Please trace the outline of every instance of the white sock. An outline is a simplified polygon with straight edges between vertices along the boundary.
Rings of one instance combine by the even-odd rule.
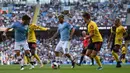
[[[23,66],[24,66],[24,59],[22,59],[20,65]]]

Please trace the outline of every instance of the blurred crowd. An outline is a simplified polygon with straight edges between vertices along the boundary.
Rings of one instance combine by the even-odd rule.
[[[56,39],[51,42],[47,39],[43,39],[39,38],[37,41],[37,53],[39,54],[40,58],[41,59],[43,63],[47,63],[49,64],[56,59],[55,58],[54,50],[56,46],[59,41],[60,40]],[[0,48],[2,52],[2,54],[0,54],[1,55],[3,56],[0,56],[2,59],[4,63],[4,64],[8,64],[8,62],[11,64],[17,63],[18,61],[16,57],[15,56],[15,52],[13,51],[14,47],[14,40],[15,39],[11,38],[5,41],[0,43],[1,48],[0,46]],[[81,53],[83,48],[82,47],[83,43],[82,45],[82,40],[80,38],[82,37],[75,37],[71,42],[71,46],[70,51],[71,55],[75,58],[76,62],[79,62]],[[108,38],[104,37],[104,41],[99,55],[101,56],[102,63],[105,64],[111,64],[115,63],[113,56],[112,58],[111,50],[107,48],[107,39]],[[126,56],[127,63],[130,63],[130,45],[128,45],[127,48],[128,50]],[[63,64],[67,64],[70,63],[69,59],[63,56],[61,52],[61,57],[64,57],[61,60],[61,61]],[[90,64],[91,60],[86,56],[83,62],[85,64]],[[22,55],[22,51],[21,49],[21,53]]]
[[[86,11],[90,13],[92,17],[91,19],[97,22],[98,26],[110,26],[112,25],[115,18],[120,18],[122,22],[123,25],[125,25],[127,14],[127,9],[126,4],[125,4],[120,1],[116,1],[116,0],[112,2],[108,1],[102,2],[85,2],[84,4],[82,3],[75,3],[74,5],[66,6],[64,4],[60,4],[60,2],[54,3],[56,4],[51,3],[47,4],[42,4],[40,10],[40,14],[37,23],[38,25],[48,27],[57,27],[58,23],[57,15],[62,14],[62,13],[68,15],[69,19],[70,18],[74,25],[85,26],[85,24],[82,17],[82,12],[85,11]],[[18,4],[16,5],[12,5],[13,7],[10,12],[6,13],[0,14],[0,27],[7,27],[13,23],[11,22],[13,22],[20,19],[23,16],[21,15],[27,14],[31,17],[33,17],[34,13],[34,9],[35,9],[34,5]],[[69,11],[69,15],[67,14]],[[67,12],[62,12],[65,11]],[[68,19],[67,17],[66,19]]]

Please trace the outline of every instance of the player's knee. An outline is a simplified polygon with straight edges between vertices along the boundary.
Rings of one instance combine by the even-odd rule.
[[[25,54],[29,54],[30,52],[30,50],[25,50]]]
[[[92,58],[96,57],[96,54],[92,54],[91,57]]]
[[[55,55],[58,56],[59,56],[59,52],[55,51]]]
[[[31,52],[31,55],[34,56],[35,54],[35,52]]]
[[[31,54],[29,50],[26,50],[25,53],[26,56],[29,57],[31,56]]]
[[[86,56],[90,57],[90,54],[88,53],[86,53]]]
[[[20,56],[20,51],[16,51],[16,55],[19,56]]]
[[[35,50],[31,50],[31,55],[34,56],[35,54]]]

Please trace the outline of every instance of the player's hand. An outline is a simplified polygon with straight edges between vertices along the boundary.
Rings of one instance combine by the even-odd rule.
[[[87,36],[86,35],[85,39],[89,39],[91,37]]]
[[[50,30],[50,28],[47,28],[47,30]]]
[[[1,35],[6,36],[6,32],[2,32],[4,33]]]

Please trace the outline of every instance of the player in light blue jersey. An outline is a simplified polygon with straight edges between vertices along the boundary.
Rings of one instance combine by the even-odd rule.
[[[56,62],[59,63],[60,59],[59,54],[61,51],[62,49],[62,53],[70,59],[72,63],[72,67],[70,68],[74,68],[75,67],[75,63],[73,57],[69,54],[70,44],[70,40],[71,40],[75,30],[72,26],[72,25],[64,21],[64,17],[65,16],[62,15],[58,16],[59,20],[58,30],[57,31],[51,39],[52,41],[59,33],[60,35],[60,40],[56,47],[55,52],[56,58]]]
[[[22,22],[17,21],[13,23],[14,24],[10,26],[4,31],[3,35],[6,35],[6,32],[10,30],[9,29],[13,28],[15,32],[15,45],[14,50],[16,53],[18,59],[22,59],[20,60],[21,62],[20,61],[21,64],[21,70],[24,70],[24,62],[22,58],[20,56],[20,48],[23,47],[25,51],[25,54],[29,59],[31,55],[30,52],[30,50],[28,46],[27,40],[28,26],[30,22],[30,18],[31,19],[29,16],[25,15],[22,17]]]

